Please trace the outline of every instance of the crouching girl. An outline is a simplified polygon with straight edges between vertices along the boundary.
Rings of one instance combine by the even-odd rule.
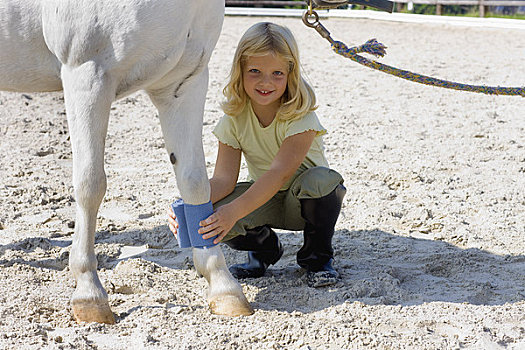
[[[228,83],[224,89],[225,101],[222,106],[225,114],[213,131],[218,140],[218,154],[213,176],[210,181],[214,213],[200,223],[199,231],[204,239],[213,238],[215,243],[223,242],[234,249],[248,252],[248,262],[231,266],[229,271],[238,278],[257,277],[263,276],[269,265],[275,264],[283,254],[283,247],[273,229],[302,230],[304,237],[303,247],[297,252],[297,263],[307,271],[307,284],[313,287],[326,286],[337,282],[339,275],[333,267],[334,254],[332,243],[335,226],[346,190],[341,175],[329,167],[324,151],[322,136],[327,132],[315,115],[316,101],[314,91],[301,75],[298,46],[290,30],[282,26],[264,22],[253,25],[242,37],[235,53]],[[249,174],[248,181],[237,183],[242,155],[245,159]],[[170,211],[169,226],[176,235],[177,227],[174,213]]]

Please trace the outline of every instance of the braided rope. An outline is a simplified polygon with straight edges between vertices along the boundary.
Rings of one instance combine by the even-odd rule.
[[[360,64],[379,71],[404,79],[422,84],[441,87],[450,89],[474,92],[495,95],[519,95],[525,98],[525,87],[496,87],[477,85],[472,85],[460,83],[439,79],[408,71],[399,69],[358,55],[358,53],[368,53],[382,58],[386,53],[386,47],[375,39],[371,39],[364,44],[359,46],[348,48],[344,43],[337,41],[332,41],[332,49],[338,54],[348,58]]]

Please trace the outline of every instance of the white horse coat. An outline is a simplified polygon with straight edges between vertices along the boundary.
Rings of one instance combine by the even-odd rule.
[[[208,83],[208,62],[221,30],[224,12],[224,0],[0,0],[0,89],[20,92],[64,90],[65,102],[73,155],[73,182],[77,207],[74,236],[69,265],[77,284],[71,300],[74,315],[78,321],[114,322],[105,291],[96,273],[97,262],[94,252],[94,236],[97,212],[106,190],[106,178],[104,170],[104,147],[110,109],[113,101],[139,90],[145,90],[158,110],[167,151],[173,164],[179,190],[185,202],[191,204],[201,204],[209,201],[210,193],[201,138],[205,97]],[[239,284],[228,272],[221,249],[217,246],[210,249],[193,249],[195,269],[209,281],[208,301],[213,312],[228,315],[253,314]]]

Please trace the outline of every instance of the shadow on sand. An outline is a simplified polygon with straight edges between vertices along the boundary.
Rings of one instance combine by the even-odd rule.
[[[447,242],[399,236],[379,230],[363,231],[339,230],[334,237],[334,247],[336,251],[336,261],[335,266],[342,276],[341,281],[333,286],[316,289],[307,287],[304,278],[304,271],[295,264],[295,252],[301,247],[302,237],[298,234],[282,236],[285,246],[284,259],[275,266],[270,267],[265,278],[245,280],[246,282],[261,289],[256,298],[254,307],[264,309],[278,309],[289,312],[295,311],[308,312],[321,310],[331,306],[347,302],[359,301],[369,305],[415,305],[430,302],[470,303],[476,305],[500,305],[525,300],[525,256],[502,256],[478,249],[461,249]]]
[[[314,312],[345,302],[359,301],[369,305],[416,305],[429,302],[469,303],[476,305],[500,305],[525,300],[525,256],[500,256],[478,249],[462,249],[445,242],[399,236],[378,230],[364,231],[338,230],[335,235],[336,267],[342,278],[336,285],[316,289],[307,287],[304,277],[304,271],[295,264],[295,253],[301,246],[302,238],[301,234],[279,233],[286,250],[283,258],[276,265],[271,266],[263,278],[247,279],[240,282],[260,289],[252,303],[256,309],[286,311]],[[177,243],[165,226],[159,226],[149,230],[99,231],[96,235],[96,247],[99,268],[112,269],[122,260],[138,258],[169,268],[186,270],[192,268],[191,251],[178,248]],[[0,246],[0,266],[7,268],[15,264],[25,265],[43,269],[64,270],[67,266],[71,240],[52,239],[36,237]],[[231,250],[226,245],[222,245],[228,264],[244,260],[245,253]]]

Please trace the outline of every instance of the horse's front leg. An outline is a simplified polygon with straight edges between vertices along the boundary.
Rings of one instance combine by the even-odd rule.
[[[76,203],[76,209],[75,232],[69,260],[70,269],[76,281],[76,289],[72,296],[71,302],[74,315],[77,321],[106,323],[115,323],[114,316],[109,307],[107,294],[102,285],[97,274],[97,261],[94,250],[94,239],[97,213],[106,189],[106,178],[104,170],[104,147],[111,104],[115,96],[115,88],[103,71],[92,62],[73,68],[64,65],[61,72],[73,155],[73,181]]]
[[[196,205],[208,202],[210,198],[210,187],[205,165],[205,160],[202,143],[202,122],[204,110],[204,105],[208,82],[208,69],[202,71],[183,82],[161,90],[149,91],[150,97],[159,110],[159,115],[166,146],[170,160],[174,167],[178,187],[185,203]],[[205,277],[209,285],[207,297],[212,313],[233,316],[253,314],[253,310],[243,293],[242,288],[228,270],[221,248],[217,246],[210,248],[193,248],[194,265],[198,273]]]

